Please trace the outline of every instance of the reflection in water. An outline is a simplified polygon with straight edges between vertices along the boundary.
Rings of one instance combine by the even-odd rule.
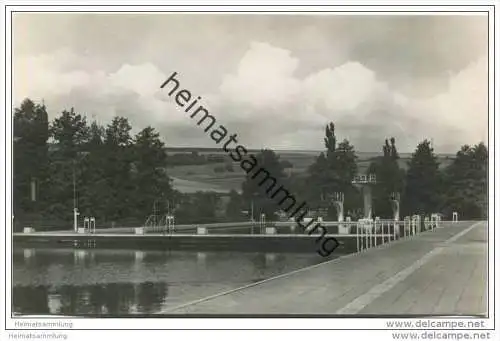
[[[88,251],[86,250],[82,250],[78,249],[73,251],[74,263],[76,265],[80,264],[84,264],[86,259],[88,255]]]
[[[148,251],[92,249],[18,249],[13,252],[13,311],[18,314],[97,315],[150,314],[161,311],[166,308],[204,297],[327,260],[315,254],[244,253],[232,252],[194,252]]]
[[[197,264],[200,265],[205,265],[206,263],[206,252],[197,252]]]
[[[27,260],[34,257],[35,255],[35,249],[31,248],[27,248],[23,250],[23,254],[26,261]]]
[[[61,310],[62,306],[61,299],[61,295],[55,294],[48,294],[48,306],[50,314],[58,314]]]
[[[113,283],[75,286],[69,285],[63,285],[54,290],[46,286],[15,286],[13,290],[14,304],[14,310],[27,314],[57,314],[61,315],[82,314],[125,314],[134,312],[132,308],[141,313],[152,313],[160,308],[168,292],[166,282],[146,282],[137,284],[127,283]]]
[[[269,265],[274,263],[276,259],[276,254],[274,253],[266,253],[265,256],[266,266],[270,266]]]
[[[135,256],[135,260],[137,264],[138,263],[140,264],[144,257],[145,253],[144,251],[138,250],[134,252]]]

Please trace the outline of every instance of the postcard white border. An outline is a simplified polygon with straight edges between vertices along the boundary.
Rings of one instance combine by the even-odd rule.
[[[340,13],[314,13],[318,15],[424,15],[423,11],[445,11],[449,13],[433,13],[437,15],[450,15],[457,11],[482,11],[489,12],[490,18],[489,67],[490,65],[489,142],[490,159],[497,163],[498,155],[495,147],[494,124],[498,126],[493,117],[493,113],[498,111],[498,103],[494,103],[493,98],[500,98],[493,84],[493,63],[494,59],[493,38],[493,8],[481,6],[468,7],[458,6],[420,6],[416,7],[398,6],[383,7],[369,6],[316,7],[308,6],[267,6],[263,7],[217,6],[185,6],[194,2],[184,2],[184,6],[169,7],[165,6],[95,6],[97,1],[87,2],[91,7],[73,6],[10,6],[4,9],[7,42],[4,63],[6,67],[2,72],[6,75],[5,92],[6,108],[12,108],[10,82],[11,72],[10,68],[11,60],[10,41],[11,33],[10,12],[15,11],[80,11],[85,12],[108,11],[171,11],[175,12],[196,11],[253,11],[279,11],[285,14],[297,11],[352,11]],[[116,329],[121,330],[118,335],[110,331],[104,333],[113,333],[113,337],[137,338],[144,329],[292,329],[350,329],[358,331],[356,335],[376,340],[389,335],[385,323],[395,319],[371,318],[367,319],[353,318],[194,318],[106,318],[100,319],[74,318],[73,320],[74,329]],[[11,192],[7,191],[6,196],[2,198],[2,206],[8,208],[5,212],[5,225],[7,232],[7,239],[1,234],[7,258],[6,265],[7,278],[2,279],[2,289],[6,294],[6,329],[14,328],[14,323],[17,318],[11,318],[11,279],[11,242]],[[486,320],[489,328],[494,328],[494,296],[493,280],[495,259],[494,245],[500,245],[494,233],[493,219],[499,203],[495,201],[495,207],[491,203],[489,208],[490,219],[489,264],[490,275],[489,298],[490,318]],[[2,149],[7,154],[2,158],[6,189],[9,189],[9,180],[12,176],[10,166],[11,152],[10,150],[12,115],[7,113],[2,121],[2,131],[6,130],[6,138],[2,140]],[[489,168],[490,203],[494,202],[493,183],[498,194],[498,177],[494,174],[492,161]],[[88,340],[91,331],[77,334],[74,330],[71,334],[71,339]],[[353,337],[352,332],[338,330],[334,337]],[[160,331],[150,331],[146,337],[153,337],[162,335]],[[253,339],[263,336],[256,331],[246,336]],[[192,331],[192,337],[205,338],[201,332]],[[297,336],[296,332],[285,332],[292,338]],[[491,2],[477,2],[472,3],[491,5]],[[92,335],[100,335],[105,332],[92,332]],[[325,330],[317,335],[329,335]],[[392,1],[385,4],[402,3],[399,1]],[[16,2],[16,4],[29,4],[26,2]],[[352,4],[363,4],[355,0]],[[185,333],[177,337],[186,338]],[[134,332],[124,330],[139,329]],[[221,5],[229,1],[220,1]],[[6,275],[1,270],[2,278]],[[55,1],[51,3],[60,3],[63,1]],[[495,76],[499,77],[497,68]],[[297,2],[289,1],[289,5]],[[459,13],[466,16],[471,14]],[[381,331],[376,333],[373,329]]]

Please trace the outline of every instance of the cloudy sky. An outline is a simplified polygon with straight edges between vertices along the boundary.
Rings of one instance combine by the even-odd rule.
[[[437,152],[454,152],[463,144],[487,141],[487,16],[378,16],[203,14],[18,14],[13,17],[13,94],[15,106],[26,97],[45,102],[52,119],[65,108],[73,107],[77,111],[106,125],[114,115],[126,116],[137,131],[148,125],[155,126],[169,146],[216,146],[191,119],[178,108],[159,86],[176,70],[182,87],[203,98],[200,102],[232,133],[238,133],[240,143],[252,148],[269,147],[280,149],[323,150],[324,125],[330,121],[336,122],[338,138],[348,138],[358,151],[380,151],[384,138],[394,136],[401,152],[412,151],[420,140],[432,138]]]

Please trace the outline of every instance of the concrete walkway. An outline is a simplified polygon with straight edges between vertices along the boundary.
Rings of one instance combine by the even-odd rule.
[[[445,227],[361,253],[347,256],[247,286],[185,304],[162,311],[163,314],[372,314],[398,315],[402,314],[485,315],[487,311],[487,222],[460,222],[455,224],[447,223]]]

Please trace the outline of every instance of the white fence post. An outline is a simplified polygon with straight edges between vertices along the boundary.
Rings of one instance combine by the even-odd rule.
[[[406,216],[404,219],[404,236],[405,238],[409,235],[411,227],[411,221],[409,216]]]
[[[359,233],[359,223],[356,223],[356,238],[357,252],[360,252],[360,248]]]

